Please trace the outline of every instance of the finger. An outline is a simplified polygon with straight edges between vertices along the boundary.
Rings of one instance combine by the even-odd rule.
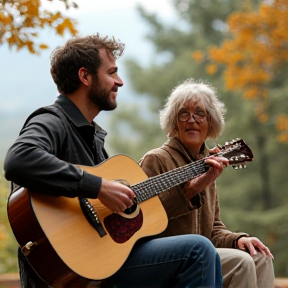
[[[272,256],[273,258],[273,256],[270,252],[269,248],[262,242],[257,238],[252,238],[252,243],[256,249],[260,251],[263,255],[264,254],[268,256]]]
[[[221,146],[217,145],[209,151],[209,155],[210,153],[212,155],[217,153],[221,151]]]
[[[224,167],[224,164],[221,162],[219,162],[213,159],[209,159],[209,157],[206,161],[213,169],[213,170],[217,169],[218,170],[223,171]]]
[[[133,190],[132,191],[129,187],[125,186],[125,190],[124,188],[123,193],[125,193],[129,199],[134,199],[136,196]]]
[[[257,252],[253,244],[249,242],[250,243],[246,243],[246,245],[245,245],[251,256],[256,256],[257,254]]]
[[[273,260],[274,258],[274,257],[272,253],[271,253],[269,248],[267,246],[263,245],[263,246],[260,247],[262,248],[258,247],[257,247],[261,253],[267,256],[272,258]]]

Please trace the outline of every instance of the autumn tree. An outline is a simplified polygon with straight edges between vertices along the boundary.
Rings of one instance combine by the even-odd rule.
[[[255,102],[255,112],[260,123],[266,123],[271,121],[279,132],[278,137],[279,141],[288,143],[288,116],[287,112],[288,104],[281,103],[281,105],[277,106],[277,111],[271,108],[271,101],[275,102],[282,98],[276,96],[277,92],[277,88],[285,86],[287,91],[288,38],[288,0],[276,0],[271,3],[266,1],[261,4],[259,10],[255,11],[250,7],[246,7],[245,11],[237,12],[231,14],[227,21],[230,37],[222,43],[220,47],[215,46],[209,49],[209,56],[212,61],[208,67],[210,75],[217,70],[217,64],[222,64],[224,67],[224,77],[227,89],[232,90],[241,91],[245,99],[252,100]]]
[[[177,19],[168,21],[162,20],[159,15],[147,12],[142,6],[138,8],[139,14],[147,25],[147,39],[153,46],[155,53],[149,57],[151,62],[144,62],[141,53],[136,59],[128,59],[126,66],[130,82],[135,92],[134,97],[136,104],[132,105],[132,101],[123,105],[116,110],[111,117],[111,125],[107,139],[112,152],[128,154],[136,160],[149,150],[160,146],[167,139],[159,126],[159,109],[163,108],[166,99],[173,87],[181,83],[188,78],[202,79],[205,83],[209,83],[216,87],[220,100],[224,102],[227,108],[226,121],[226,127],[223,133],[216,141],[220,144],[237,137],[243,138],[250,146],[254,154],[254,161],[245,169],[237,172],[230,168],[225,170],[217,182],[222,219],[229,229],[233,231],[244,231],[258,237],[269,246],[275,257],[275,272],[278,277],[287,276],[288,261],[286,256],[288,252],[287,243],[288,232],[285,223],[288,201],[287,192],[286,169],[288,158],[286,151],[287,145],[276,140],[277,134],[273,121],[259,122],[259,114],[254,113],[257,100],[242,97],[243,91],[239,89],[235,90],[230,90],[225,87],[225,66],[209,58],[206,53],[207,49],[214,46],[221,47],[222,43],[231,39],[228,22],[229,16],[244,10],[242,5],[249,2],[254,7],[248,6],[244,7],[248,11],[258,11],[262,1],[186,0],[171,0]],[[287,85],[283,80],[287,74],[282,66],[277,77],[273,77],[278,84],[274,86],[272,96],[266,99],[265,107],[269,108],[269,117],[285,109]],[[235,79],[243,76],[235,73]]]
[[[286,28],[288,24],[288,2],[284,0],[276,0],[271,3],[263,2],[256,11],[250,5],[246,5],[242,11],[235,12],[230,15],[227,20],[228,29],[227,38],[221,45],[217,46],[213,45],[209,50],[209,57],[205,56],[205,52],[201,51],[196,51],[192,55],[196,61],[206,63],[206,70],[208,74],[212,75],[222,68],[226,89],[230,91],[240,92],[246,101],[253,103],[256,119],[251,120],[257,132],[255,135],[255,144],[259,157],[259,170],[262,180],[262,190],[264,209],[272,209],[276,205],[272,186],[271,173],[272,161],[268,154],[272,152],[270,146],[271,139],[277,138],[281,142],[288,143],[288,117],[287,112],[288,104],[285,100],[288,86],[286,76],[288,71],[287,67],[288,55],[288,34]],[[271,127],[272,127],[279,133],[274,135]]]
[[[43,9],[40,0],[0,0],[0,45],[7,42],[10,48],[14,47],[18,50],[26,48],[32,53],[39,53],[43,49],[49,48],[45,43],[36,44],[36,40],[39,34],[39,30],[43,29],[46,27],[53,29],[58,35],[63,36],[66,31],[73,35],[77,35],[76,25],[76,21],[68,17],[65,17],[60,11],[53,12]],[[68,0],[60,0],[67,9],[72,8],[77,8],[77,4]],[[45,0],[51,2],[54,0]]]

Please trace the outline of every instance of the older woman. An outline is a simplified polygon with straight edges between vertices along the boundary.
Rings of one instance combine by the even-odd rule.
[[[166,230],[158,237],[163,237],[184,234],[200,234],[210,239],[216,248],[221,260],[223,280],[223,287],[254,288],[274,288],[274,274],[272,261],[273,257],[269,250],[260,240],[245,233],[234,233],[228,230],[220,219],[220,209],[218,205],[218,198],[215,180],[229,163],[225,157],[210,156],[211,152],[205,145],[206,138],[214,139],[223,131],[225,109],[223,103],[219,101],[214,88],[206,84],[189,79],[174,89],[169,97],[164,109],[160,113],[160,124],[169,139],[161,147],[151,150],[142,157],[139,163],[149,177],[155,176],[202,158],[209,156],[206,161],[211,165],[211,169],[206,173],[198,177],[159,195],[161,201],[167,213],[169,221]]]

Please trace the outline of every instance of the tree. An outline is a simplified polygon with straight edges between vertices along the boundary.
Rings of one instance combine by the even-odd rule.
[[[219,97],[225,104],[228,110],[226,117],[226,128],[222,135],[217,140],[217,144],[240,136],[247,142],[254,153],[254,161],[248,164],[248,168],[237,172],[227,168],[221,177],[216,180],[219,192],[222,219],[229,229],[233,231],[245,231],[258,237],[270,247],[275,257],[275,272],[278,277],[288,275],[288,262],[285,256],[288,252],[286,246],[287,230],[284,219],[288,216],[286,206],[288,201],[286,183],[286,164],[288,160],[288,153],[280,153],[287,149],[284,143],[275,141],[277,134],[273,121],[268,121],[264,124],[259,121],[259,115],[255,113],[256,99],[250,100],[242,97],[243,91],[229,90],[225,87],[224,66],[212,61],[205,52],[211,47],[220,46],[227,40],[231,40],[227,18],[236,11],[243,11],[243,2],[246,10],[250,7],[251,11],[257,11],[261,1],[250,1],[256,6],[248,5],[242,1],[204,0],[173,0],[172,4],[179,16],[175,23],[164,23],[157,15],[148,13],[140,5],[138,9],[139,13],[150,28],[147,38],[153,45],[157,54],[152,58],[151,63],[140,64],[138,59],[129,59],[126,64],[127,70],[131,84],[137,94],[137,106],[127,102],[127,109],[118,109],[112,117],[111,126],[112,133],[108,134],[108,143],[116,153],[124,153],[130,155],[137,160],[147,151],[161,145],[165,140],[165,136],[159,127],[159,112],[173,87],[181,83],[188,78],[200,79],[211,84],[217,88]],[[278,113],[278,107],[286,101],[287,84],[279,80],[285,78],[285,72],[282,78],[277,78],[279,85],[273,88],[273,97],[267,98],[266,107]],[[235,73],[234,78],[243,77]],[[285,68],[281,67],[281,75]],[[211,141],[210,146],[216,144]]]
[[[135,141],[129,141],[130,152],[134,159],[139,159],[146,151],[162,144],[166,138],[159,126],[158,111],[162,108],[167,97],[170,93],[173,87],[189,78],[208,80],[217,87],[222,81],[219,77],[220,73],[208,79],[205,70],[205,65],[201,63],[196,63],[191,56],[191,49],[196,51],[200,49],[205,49],[209,43],[221,43],[225,34],[223,29],[227,16],[241,4],[241,0],[233,1],[221,1],[217,0],[201,1],[172,1],[176,11],[179,13],[180,25],[169,25],[166,23],[162,23],[157,15],[148,13],[140,4],[137,9],[141,17],[146,21],[150,28],[147,38],[154,45],[157,55],[152,60],[153,64],[142,67],[133,59],[128,59],[126,66],[132,88],[138,93],[139,100],[137,101],[144,105],[148,103],[148,109],[141,109],[141,113],[135,113],[133,121],[128,115],[123,116],[124,112],[119,110],[113,115],[111,128],[113,136],[109,142],[113,152],[118,151],[125,153],[129,152],[127,144],[119,147],[120,140],[123,133],[129,137],[132,133],[137,136]],[[127,112],[138,111],[138,107],[132,107],[128,104]],[[120,124],[115,126],[116,118],[122,117],[122,122],[116,121]],[[130,129],[119,129],[119,125],[124,127]],[[127,140],[123,139],[123,143],[127,143]]]
[[[241,91],[245,100],[253,101],[256,118],[254,124],[258,129],[256,140],[257,149],[260,153],[261,164],[260,165],[260,173],[262,180],[262,191],[265,208],[273,208],[273,201],[270,174],[268,170],[270,160],[268,156],[266,147],[268,143],[270,135],[267,135],[267,131],[271,132],[272,125],[281,133],[277,135],[279,141],[288,143],[288,124],[287,105],[283,104],[287,86],[286,79],[288,54],[287,49],[288,34],[285,27],[288,25],[288,2],[281,0],[275,0],[272,4],[262,3],[258,10],[253,10],[250,6],[246,6],[244,11],[231,13],[227,21],[229,27],[227,39],[218,47],[214,45],[209,50],[208,61],[200,50],[195,52],[193,56],[198,61],[207,63],[206,69],[209,74],[214,74],[217,70],[217,65],[223,64],[224,68],[223,72],[226,88],[231,91]]]
[[[220,47],[215,46],[209,49],[209,58],[215,62],[209,65],[215,68],[209,72],[212,74],[217,70],[214,64],[224,64],[224,77],[226,86],[228,90],[234,90],[243,92],[243,96],[247,99],[251,99],[255,101],[255,110],[259,122],[264,123],[271,121],[280,133],[278,136],[279,141],[288,143],[288,116],[287,112],[288,104],[284,104],[281,97],[275,95],[279,86],[282,87],[287,85],[288,39],[288,2],[285,0],[275,0],[273,3],[263,2],[258,11],[254,11],[250,8],[245,11],[237,12],[231,14],[227,21],[230,37],[222,43]],[[271,102],[279,102],[280,99],[281,104],[271,108]],[[270,104],[268,98],[271,98]]]
[[[26,48],[32,53],[39,53],[42,49],[46,49],[49,47],[44,43],[37,44],[35,41],[38,36],[38,30],[49,26],[51,29],[55,30],[56,34],[63,36],[65,31],[68,31],[73,36],[77,34],[76,25],[76,21],[68,17],[66,17],[59,12],[52,12],[45,10],[41,7],[41,0],[0,0],[0,44],[7,43],[10,48],[14,47],[18,50]],[[58,0],[64,3],[67,9],[71,7],[77,8],[77,4],[68,0]],[[46,0],[50,2],[54,0]]]

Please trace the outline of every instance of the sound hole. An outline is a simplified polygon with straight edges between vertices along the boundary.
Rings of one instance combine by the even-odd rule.
[[[133,200],[133,204],[134,203],[131,207],[127,208],[123,211],[123,213],[128,215],[134,213],[136,211],[138,203],[137,205],[137,201],[136,196]]]

